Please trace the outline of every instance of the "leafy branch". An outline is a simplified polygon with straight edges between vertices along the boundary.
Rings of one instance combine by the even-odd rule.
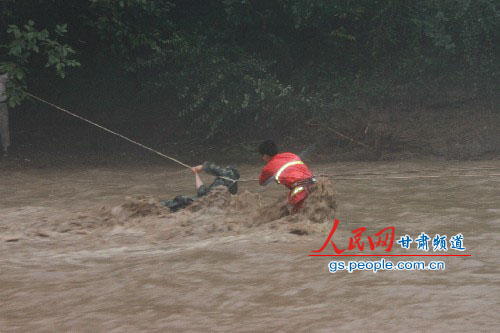
[[[7,32],[11,39],[7,44],[1,44],[0,48],[6,50],[6,54],[10,61],[0,62],[0,73],[9,73],[9,81],[7,87],[8,102],[10,106],[19,105],[26,96],[27,83],[27,79],[30,73],[29,64],[36,55],[41,56],[46,62],[45,67],[50,67],[55,69],[55,74],[61,78],[66,76],[68,67],[75,67],[80,66],[79,62],[71,58],[75,53],[74,49],[67,44],[61,43],[58,39],[63,37],[67,31],[67,24],[57,25],[54,30],[55,38],[50,38],[50,34],[47,29],[39,30],[35,27],[34,21],[30,20],[22,27],[12,24],[8,26]]]

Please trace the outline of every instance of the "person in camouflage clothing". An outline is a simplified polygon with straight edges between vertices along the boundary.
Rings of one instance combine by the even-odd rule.
[[[221,167],[211,162],[206,162],[202,165],[199,165],[191,169],[195,176],[195,181],[197,192],[196,196],[186,196],[180,195],[171,200],[165,200],[159,201],[165,206],[169,208],[173,212],[186,207],[193,203],[197,199],[208,194],[213,188],[220,186],[225,186],[232,195],[236,194],[238,189],[237,181],[240,177],[239,172],[234,168],[230,166],[226,167]],[[215,176],[217,178],[208,186],[204,185],[199,175],[201,171],[204,171]]]

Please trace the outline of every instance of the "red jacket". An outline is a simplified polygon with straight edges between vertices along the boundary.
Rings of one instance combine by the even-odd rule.
[[[313,177],[313,175],[306,165],[301,161],[300,157],[292,153],[285,152],[274,156],[272,158],[262,170],[259,180],[260,185],[264,185],[269,178],[274,178],[278,176],[279,183],[282,184],[291,190],[293,188],[293,184],[297,181]],[[286,164],[291,162],[300,162],[300,164],[292,164],[282,169]]]

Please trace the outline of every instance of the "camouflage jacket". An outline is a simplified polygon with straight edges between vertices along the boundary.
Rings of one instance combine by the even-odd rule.
[[[174,212],[180,209],[187,207],[200,197],[201,197],[207,194],[214,188],[218,186],[226,186],[231,194],[237,194],[237,182],[232,180],[236,180],[240,178],[238,171],[232,167],[220,167],[213,163],[209,162],[204,162],[203,167],[204,171],[217,177],[209,186],[201,185],[198,190],[196,196],[186,196],[180,195],[170,200],[161,200],[160,202]]]
[[[238,188],[236,180],[240,178],[239,172],[234,168],[230,166],[225,167],[221,167],[212,162],[207,161],[203,165],[203,169],[204,171],[217,177],[209,186],[204,185],[200,186],[197,192],[197,196],[203,196],[207,194],[212,189],[218,186],[226,186],[231,194],[236,194]]]

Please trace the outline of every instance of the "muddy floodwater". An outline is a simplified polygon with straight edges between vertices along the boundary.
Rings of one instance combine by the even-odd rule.
[[[37,331],[126,332],[149,331],[306,331],[321,332],[358,330],[419,331],[499,331],[500,320],[500,160],[463,162],[437,161],[310,164],[315,174],[332,174],[338,207],[334,215],[340,221],[332,241],[347,254],[388,254],[381,246],[371,251],[367,237],[389,226],[395,226],[395,241],[406,234],[414,239],[424,232],[432,238],[437,234],[451,237],[461,233],[466,251],[433,252],[431,243],[429,252],[417,251],[415,242],[408,251],[395,242],[389,254],[470,254],[470,257],[384,257],[395,262],[400,260],[443,261],[446,269],[437,271],[348,271],[329,272],[329,261],[378,260],[382,257],[309,257],[324,244],[333,223],[333,216],[322,222],[313,222],[287,217],[271,221],[262,208],[276,203],[285,190],[274,184],[262,190],[255,182],[241,183],[238,196],[221,195],[210,202],[173,214],[164,211],[156,201],[194,192],[194,180],[190,172],[165,161],[166,166],[80,167],[0,169],[0,332]],[[366,226],[362,239],[365,250],[348,249],[352,231]],[[243,179],[256,178],[260,169],[259,165],[238,166]],[[333,247],[329,244],[321,254],[334,254]],[[205,181],[210,182],[210,176],[202,175]]]

